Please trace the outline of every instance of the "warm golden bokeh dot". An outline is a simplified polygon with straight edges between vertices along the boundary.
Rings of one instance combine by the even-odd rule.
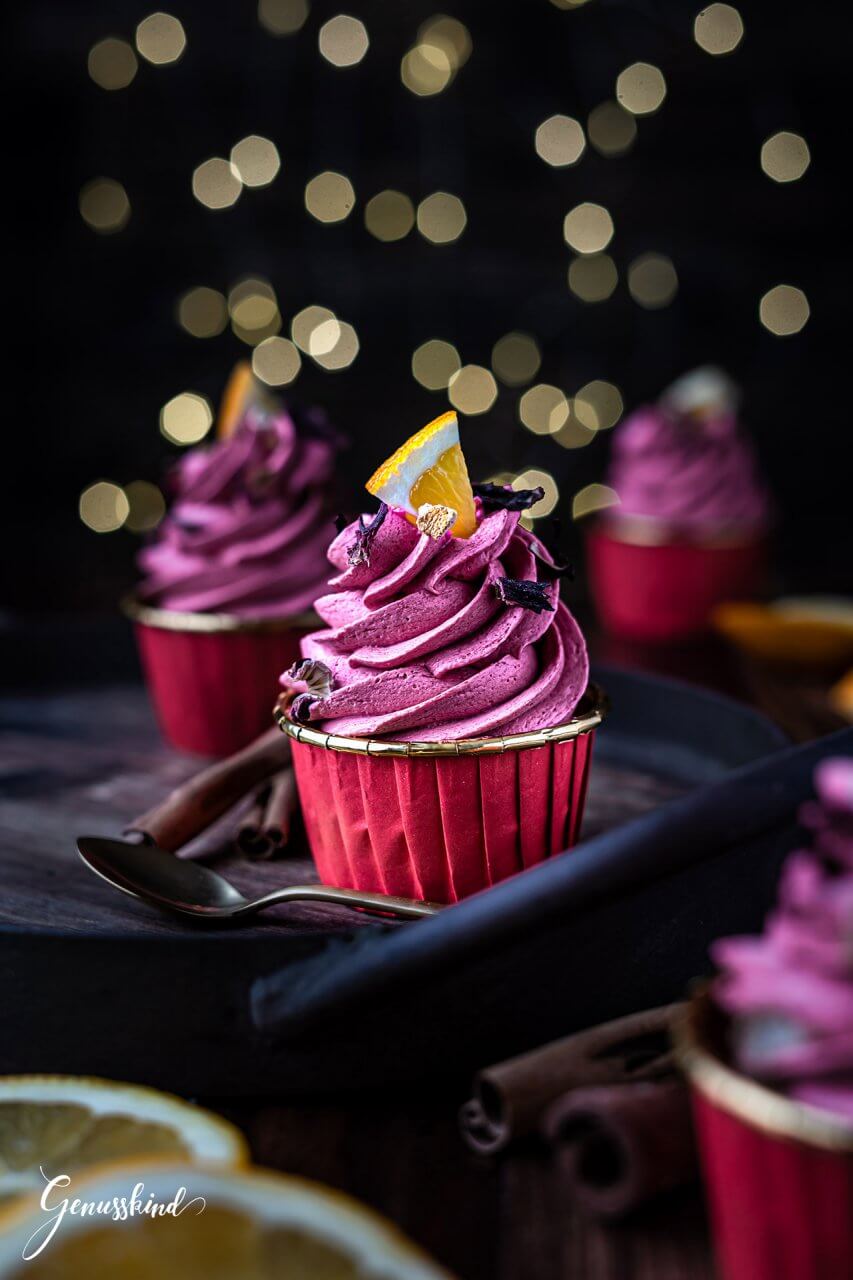
[[[607,157],[614,157],[622,155],[631,147],[637,136],[637,127],[635,117],[616,102],[611,100],[600,104],[590,112],[587,124],[587,132],[590,143],[599,153]]]
[[[111,234],[124,229],[130,217],[131,207],[127,194],[121,183],[109,178],[99,177],[89,182],[82,188],[79,198],[79,209],[84,221],[94,230],[102,234]]]
[[[768,138],[761,147],[760,159],[761,167],[765,174],[778,183],[786,183],[798,180],[808,169],[811,159],[810,150],[806,141],[802,136],[792,132],[780,131]]]
[[[325,224],[341,222],[349,216],[355,204],[355,192],[351,182],[345,175],[331,171],[325,171],[310,180],[306,186],[304,197],[306,209],[318,221]]]
[[[328,371],[338,371],[349,367],[355,359],[360,349],[359,339],[353,326],[347,322],[335,321],[334,325],[337,331],[331,346],[326,350],[311,352],[317,364]],[[325,330],[331,330],[332,322],[327,322],[326,326],[321,326],[312,336],[312,347],[316,345],[317,339],[323,335]],[[319,344],[325,347],[325,340]]]
[[[464,365],[450,377],[448,388],[448,395],[451,402],[457,410],[470,416],[481,414],[488,411],[495,402],[498,392],[497,385],[491,372],[482,366],[472,365]]]
[[[415,379],[428,390],[444,390],[448,387],[450,380],[461,368],[461,360],[458,352],[452,344],[439,339],[431,339],[420,345],[412,355],[412,372]]]
[[[595,512],[619,504],[619,498],[615,490],[605,484],[593,483],[586,486],[574,495],[572,506],[572,516],[575,521]]]
[[[372,235],[383,242],[393,242],[403,238],[411,231],[415,221],[415,211],[411,200],[404,193],[390,189],[380,192],[369,200],[365,208],[365,226]]]
[[[606,253],[598,253],[586,256],[580,256],[574,259],[568,268],[568,285],[572,292],[583,301],[589,303],[604,301],[612,295],[618,283],[618,272],[613,259]]]
[[[511,332],[497,341],[493,347],[491,363],[495,374],[507,386],[516,387],[529,382],[539,371],[542,357],[536,340],[528,334],[517,332]]]
[[[228,320],[228,312],[225,298],[219,291],[203,286],[198,286],[187,291],[179,298],[177,306],[177,318],[180,325],[185,331],[197,338],[207,338],[216,336],[225,330]]]
[[[176,17],[162,12],[157,12],[142,20],[136,28],[136,45],[139,52],[146,60],[155,65],[164,65],[176,62],[182,55],[186,46],[186,36],[183,26]]]
[[[516,476],[512,483],[512,488],[516,490],[523,490],[541,487],[544,491],[543,497],[524,514],[534,520],[551,514],[559,501],[559,490],[555,480],[550,473],[537,469],[528,469]]]
[[[325,354],[333,348],[339,336],[340,326],[336,316],[327,308],[317,305],[310,305],[295,315],[291,322],[291,338],[299,349],[309,355]]]
[[[128,512],[123,526],[131,531],[139,533],[150,531],[160,523],[166,512],[166,505],[164,497],[158,486],[144,480],[138,480],[125,485],[124,492],[128,505]]]
[[[467,215],[462,201],[456,196],[439,190],[420,202],[417,211],[417,227],[424,238],[435,244],[443,244],[450,243],[458,239],[464,230],[467,222]]]
[[[616,99],[623,108],[634,115],[646,115],[654,113],[662,104],[666,95],[666,83],[662,72],[655,66],[642,62],[637,62],[624,69],[618,76],[616,84]]]
[[[282,323],[275,292],[267,280],[254,277],[247,277],[240,281],[230,290],[228,298],[228,309],[231,319],[232,329],[236,336],[249,345],[255,346],[267,338],[278,333]]]
[[[540,158],[553,167],[564,167],[576,163],[581,157],[585,149],[586,143],[582,126],[575,118],[558,114],[550,117],[542,122],[537,128],[535,134],[535,149]]]
[[[583,448],[595,439],[596,431],[585,425],[579,420],[574,411],[574,406],[572,402],[567,422],[551,438],[564,449],[573,450]]]
[[[356,65],[363,59],[369,46],[369,37],[365,26],[360,20],[348,15],[341,14],[327,21],[320,29],[318,40],[320,52],[327,61],[336,67],[344,68]]]
[[[229,162],[222,157],[213,157],[200,164],[194,171],[192,177],[192,190],[197,200],[206,207],[212,210],[220,210],[233,206],[242,192],[242,182]]]
[[[297,348],[290,340],[279,336],[273,336],[265,339],[255,347],[252,356],[252,370],[259,379],[269,386],[279,386],[291,384],[299,373],[301,366],[301,357]]]
[[[249,135],[236,144],[232,149],[230,155],[230,162],[243,184],[248,187],[262,187],[270,184],[278,174],[281,162],[277,148],[272,141],[259,135]]]
[[[560,389],[548,384],[537,384],[526,391],[520,398],[518,408],[519,417],[524,426],[535,434],[552,435],[558,432],[568,421],[570,410],[568,399]]]
[[[160,431],[171,442],[181,445],[188,445],[197,443],[207,435],[213,423],[213,413],[209,402],[205,397],[193,392],[184,392],[170,399],[162,408],[160,414]]]
[[[441,92],[449,85],[454,75],[453,65],[445,49],[437,45],[429,43],[420,43],[406,52],[401,62],[400,73],[403,85],[416,96],[431,96]]]
[[[810,307],[805,293],[797,287],[781,283],[765,293],[760,302],[759,314],[762,325],[776,336],[788,336],[798,333],[804,326],[810,317]]]
[[[640,256],[631,263],[628,269],[628,289],[635,301],[646,309],[657,309],[668,305],[676,295],[678,287],[678,280],[674,265],[667,256],[656,253],[647,253]]]
[[[723,3],[715,3],[698,13],[694,23],[694,37],[698,45],[710,55],[723,55],[733,52],[741,42],[744,34],[744,25],[740,14],[733,6]]]
[[[564,219],[563,232],[567,244],[577,252],[583,254],[595,254],[606,248],[614,235],[614,225],[610,214],[604,206],[591,202],[584,202],[571,210]]]
[[[113,532],[121,528],[127,519],[130,509],[127,497],[121,487],[109,481],[98,481],[87,487],[79,497],[78,510],[81,521],[91,530],[97,533]]]
[[[271,34],[275,36],[285,36],[294,34],[301,29],[307,19],[309,11],[307,0],[258,0],[258,21]]]
[[[621,393],[615,385],[605,380],[596,379],[589,382],[579,389],[573,400],[573,411],[579,421],[593,432],[609,429],[616,425],[625,410]]]
[[[113,91],[127,87],[133,80],[138,70],[138,63],[133,48],[124,40],[114,37],[106,37],[95,44],[89,52],[87,65],[90,77],[100,87],[106,90]]]
[[[437,15],[423,22],[418,31],[418,42],[440,48],[446,53],[454,73],[466,63],[472,51],[472,44],[469,31],[462,22],[455,18],[444,15]]]

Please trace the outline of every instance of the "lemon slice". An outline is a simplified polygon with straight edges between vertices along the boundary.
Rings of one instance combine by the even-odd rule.
[[[144,1185],[139,1199],[168,1205],[184,1187],[180,1214],[136,1215],[117,1221],[104,1214],[67,1213],[39,1254],[24,1261],[22,1254],[38,1246],[44,1234],[28,1244],[50,1216],[34,1199],[0,1214],[0,1280],[25,1276],[29,1280],[202,1280],[447,1280],[450,1276],[382,1219],[349,1198],[303,1180],[262,1171],[238,1172],[163,1162],[112,1165],[73,1182],[55,1197],[75,1197],[85,1205],[129,1197],[137,1181]]]
[[[51,1177],[103,1161],[139,1157],[159,1156],[234,1166],[245,1164],[248,1157],[246,1145],[238,1130],[217,1116],[172,1096],[146,1088],[91,1078],[34,1075],[0,1077],[0,1205],[28,1191],[43,1191],[45,1183],[41,1168]]]
[[[367,491],[390,505],[399,507],[415,517],[421,505],[428,504],[449,507],[458,514],[451,531],[457,537],[468,538],[477,528],[473,493],[459,439],[458,421],[454,412],[450,411],[436,419],[410,438],[375,472],[366,485]]]
[[[261,383],[255,375],[248,361],[239,361],[233,368],[223,393],[218,414],[216,434],[218,438],[223,439],[230,437],[251,408],[258,408],[272,413],[281,406],[276,399]]]

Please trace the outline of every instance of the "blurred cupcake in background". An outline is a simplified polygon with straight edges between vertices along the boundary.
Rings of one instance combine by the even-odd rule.
[[[722,972],[709,993],[693,1001],[682,1034],[682,1057],[693,1088],[695,1115],[718,1251],[726,1280],[829,1280],[853,1274],[853,758],[825,759],[815,772],[817,799],[804,807],[800,818],[811,834],[810,847],[792,854],[783,868],[775,910],[768,916],[763,936],[720,939],[711,951]]]
[[[656,405],[638,409],[615,431],[608,481],[620,500],[589,525],[587,543],[590,582],[601,621],[613,633],[644,641],[671,641],[705,631],[714,607],[725,600],[749,598],[760,589],[765,572],[771,512],[770,496],[759,474],[753,450],[739,428],[737,418],[738,390],[722,371],[707,366],[677,379]]]
[[[164,734],[175,746],[202,754],[225,755],[242,747],[268,725],[280,670],[299,655],[299,640],[317,621],[310,609],[329,575],[325,554],[332,520],[334,472],[340,441],[321,410],[286,408],[260,390],[246,365],[236,369],[224,395],[217,442],[189,450],[178,461],[167,480],[168,514],[137,559],[144,578],[127,608],[133,618],[146,678]]]

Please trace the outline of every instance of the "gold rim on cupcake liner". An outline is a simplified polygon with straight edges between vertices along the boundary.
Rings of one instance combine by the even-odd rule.
[[[181,611],[161,608],[145,604],[133,595],[129,595],[120,602],[121,611],[134,622],[162,630],[201,633],[243,632],[247,633],[274,632],[295,629],[315,629],[321,624],[318,616],[311,611],[288,615],[250,619],[226,613]]]
[[[709,1103],[768,1135],[837,1152],[853,1153],[853,1122],[842,1116],[791,1099],[727,1066],[707,1044],[713,1039],[712,1028],[715,1010],[708,988],[704,988],[690,1000],[684,1012],[676,1021],[673,1031],[678,1061],[693,1086]]]
[[[274,708],[274,717],[281,730],[296,742],[345,753],[368,755],[372,757],[411,758],[498,754],[572,740],[590,732],[600,725],[609,707],[607,696],[599,686],[590,684],[579,705],[581,711],[570,722],[540,730],[512,735],[439,741],[390,741],[377,738],[364,739],[325,733],[308,725],[294,723],[289,717],[285,707],[280,703]]]

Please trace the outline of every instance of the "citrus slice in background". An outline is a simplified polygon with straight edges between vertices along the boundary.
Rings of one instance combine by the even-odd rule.
[[[26,1192],[42,1192],[46,1184],[41,1169],[50,1177],[69,1173],[99,1162],[153,1156],[236,1167],[247,1163],[248,1153],[244,1139],[235,1127],[211,1113],[168,1094],[141,1087],[92,1078],[32,1075],[0,1077],[0,1207]]]
[[[0,1280],[26,1276],[28,1280],[209,1280],[448,1280],[450,1276],[382,1219],[349,1198],[312,1183],[263,1171],[242,1172],[159,1162],[108,1166],[78,1179],[57,1194],[92,1204],[130,1196],[136,1182],[144,1184],[139,1196],[168,1206],[184,1188],[179,1215],[135,1215],[117,1222],[107,1215],[66,1214],[42,1252],[26,1261],[21,1256],[39,1245],[49,1216],[33,1198],[0,1214]]]
[[[375,472],[366,485],[369,492],[388,504],[402,509],[414,516],[423,504],[442,505],[457,512],[457,518],[451,530],[456,537],[468,538],[477,528],[473,493],[460,443],[456,414],[451,410],[436,419],[410,438]]]
[[[256,378],[249,361],[238,361],[232,370],[222,395],[217,420],[216,434],[218,438],[223,439],[230,437],[240,424],[248,411],[253,408],[269,412],[280,410],[281,404],[271,392]]]

